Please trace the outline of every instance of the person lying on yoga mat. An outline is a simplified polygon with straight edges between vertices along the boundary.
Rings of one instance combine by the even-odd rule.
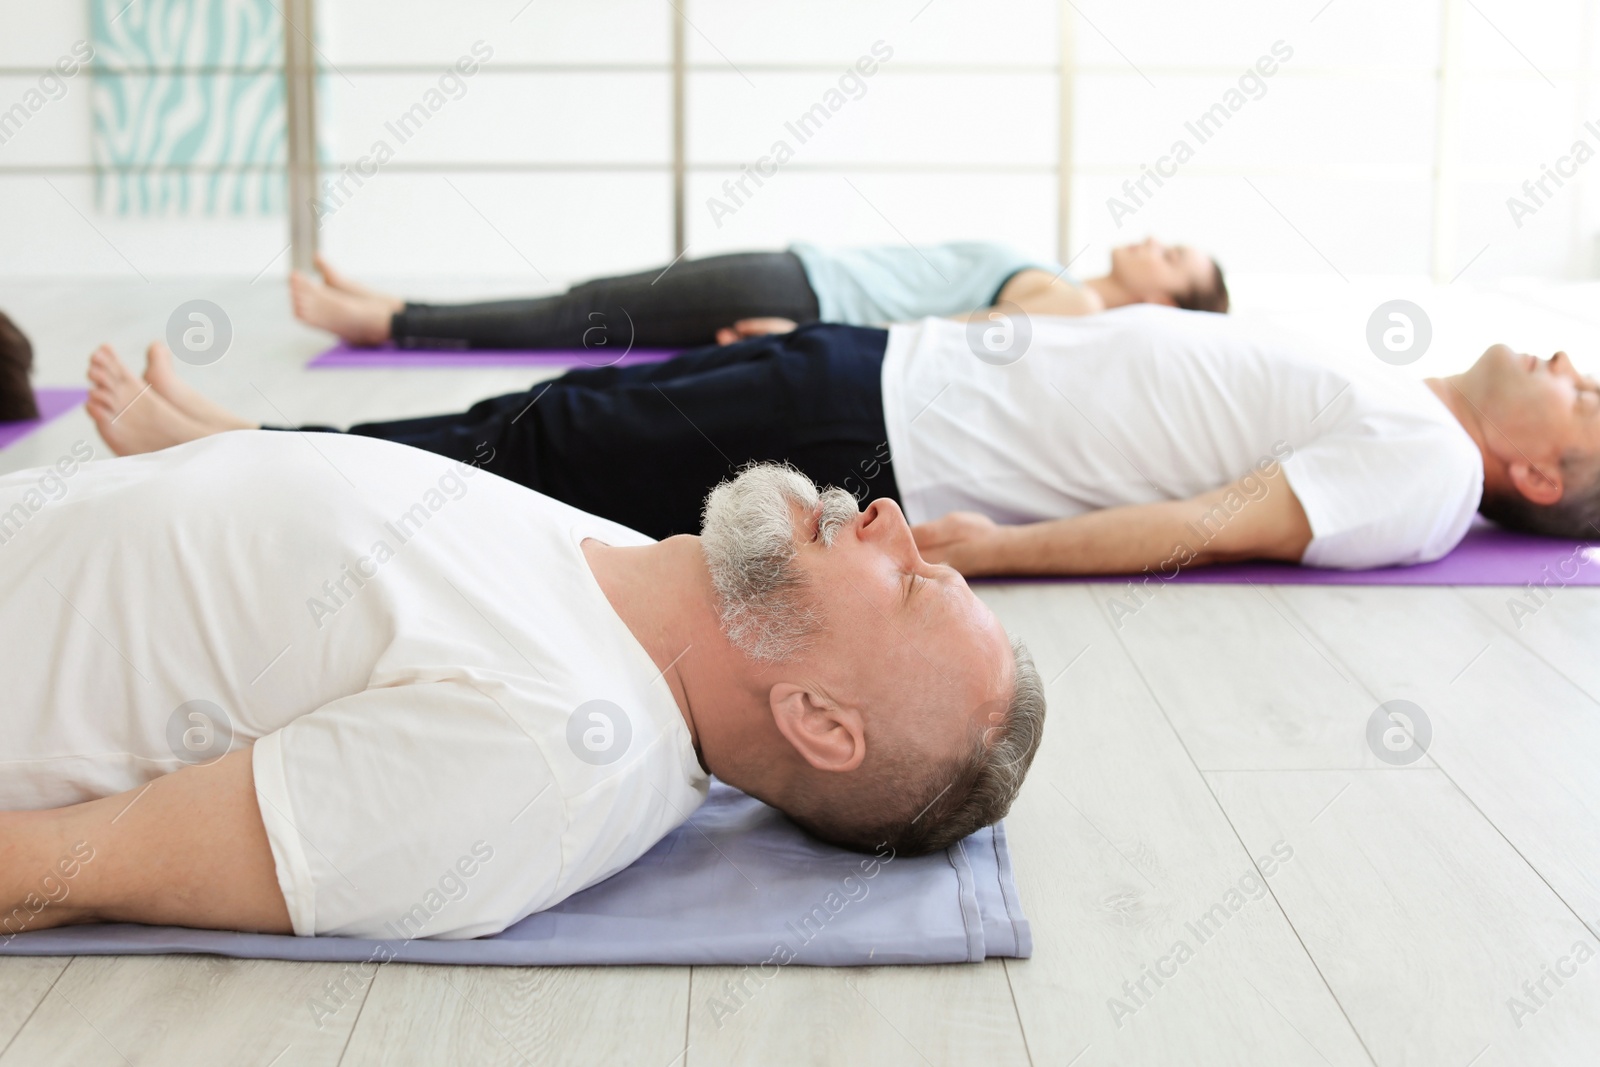
[[[826,324],[686,353],[663,363],[576,370],[524,392],[485,400],[464,413],[355,426],[348,432],[403,442],[485,468],[655,536],[697,529],[696,499],[730,469],[750,460],[787,460],[818,481],[903,504],[923,553],[971,575],[1130,573],[1244,559],[1292,561],[1315,567],[1357,569],[1432,561],[1454,548],[1478,511],[1508,527],[1575,539],[1593,538],[1600,520],[1600,390],[1561,352],[1544,361],[1495,344],[1461,375],[1421,381],[1384,366],[1329,365],[1308,356],[1304,344],[1255,334],[1230,317],[1144,305],[1087,317],[961,322],[935,319],[879,330]],[[90,412],[115,452],[143,451],[249,423],[211,404],[177,378],[159,345],[141,381],[106,347],[92,356]]]
[[[33,363],[33,349],[30,341],[8,316],[0,311],[0,422],[31,420],[39,417],[37,402],[29,381]]]
[[[392,341],[401,348],[492,349],[687,348],[793,329],[796,324],[823,321],[867,326],[967,313],[1006,301],[1032,314],[1084,315],[1134,303],[1150,303],[1226,313],[1230,302],[1220,265],[1196,249],[1149,240],[1113,249],[1110,273],[1079,283],[1065,276],[1065,268],[1028,257],[1002,244],[974,242],[937,245],[848,249],[796,244],[787,251],[728,254],[681,262],[632,275],[588,281],[560,295],[460,305],[415,304],[359,286],[317,257],[321,283],[297,272],[290,279],[294,314],[304,323],[333,333],[352,345],[376,345]]]
[[[1043,689],[1026,653],[952,569],[923,561],[898,506],[885,500],[867,506],[778,465],[747,468],[707,497],[703,536],[655,541],[464,464],[377,440],[236,432],[149,456],[87,464],[70,475],[68,495],[47,497],[37,486],[55,467],[0,477],[0,937],[69,922],[121,921],[310,935],[471,937],[494,933],[627,866],[696,810],[713,775],[777,807],[818,838],[852,849],[912,855],[944,848],[1005,814],[1037,749],[1044,715]]]

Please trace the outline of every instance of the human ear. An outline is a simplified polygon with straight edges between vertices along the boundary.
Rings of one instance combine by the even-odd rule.
[[[1516,490],[1532,503],[1542,506],[1547,506],[1557,503],[1562,498],[1564,489],[1559,463],[1542,469],[1524,460],[1519,460],[1508,464],[1507,472]]]
[[[838,706],[819,694],[792,683],[777,683],[769,692],[769,706],[778,730],[805,761],[819,771],[848,772],[858,768],[865,758],[864,721],[856,709]]]

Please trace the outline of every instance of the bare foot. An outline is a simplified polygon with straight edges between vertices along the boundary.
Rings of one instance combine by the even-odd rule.
[[[390,320],[396,309],[388,298],[373,296],[362,296],[332,288],[295,271],[290,274],[290,286],[293,309],[296,318],[308,325],[331,332],[350,344],[367,346],[380,344],[390,339]]]
[[[147,366],[144,378],[154,391],[184,415],[216,432],[237,429],[259,429],[260,425],[245,420],[207,398],[182,379],[175,370],[171,353],[167,346],[159,341],[153,341],[147,349]]]
[[[404,301],[385,293],[379,292],[354,281],[333,268],[324,256],[319,254],[314,257],[315,267],[330,288],[353,295],[382,300],[394,311],[403,310]]]
[[[92,353],[87,376],[92,386],[86,407],[104,441],[119,456],[147,453],[219,432],[185,415],[155,391],[151,384],[133,375],[109,345],[102,345]]]

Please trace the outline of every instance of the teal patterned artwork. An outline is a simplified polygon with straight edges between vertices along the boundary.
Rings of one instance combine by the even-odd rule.
[[[96,195],[101,210],[123,215],[263,215],[283,210],[286,150],[283,62],[284,31],[279,10],[266,0],[90,0],[90,19],[95,58],[92,94],[94,160],[97,168]]]

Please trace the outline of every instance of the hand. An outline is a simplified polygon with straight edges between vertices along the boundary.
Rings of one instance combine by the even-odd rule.
[[[796,329],[798,324],[792,320],[778,317],[760,317],[739,320],[731,326],[719,329],[716,334],[716,340],[719,345],[728,345],[743,339],[766,335],[787,333]]]
[[[912,532],[919,551],[927,561],[952,566],[964,575],[973,576],[995,573],[1000,569],[992,553],[1001,535],[1002,527],[980,513],[960,511],[950,513],[936,520],[914,526]]]

